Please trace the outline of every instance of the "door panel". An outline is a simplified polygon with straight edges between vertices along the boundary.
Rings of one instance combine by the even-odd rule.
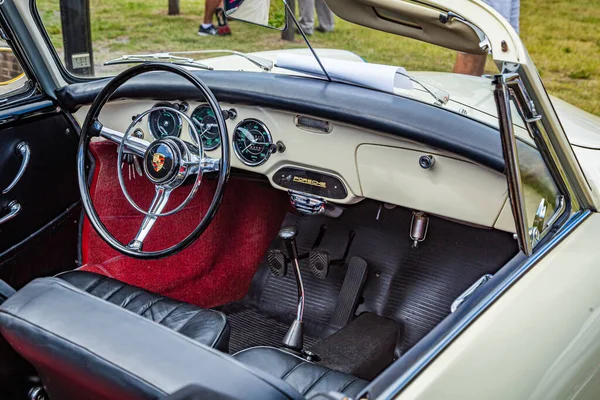
[[[14,218],[0,225],[0,278],[18,288],[33,278],[76,266],[78,231],[80,212],[76,204],[79,200],[76,176],[76,155],[78,136],[70,121],[49,101],[39,101],[26,106],[0,113],[0,121],[10,121],[0,126],[0,218],[8,212],[9,204],[16,201],[22,209]],[[8,193],[1,193],[15,178],[23,161],[23,156],[16,151],[18,144],[26,142],[30,150],[30,160],[20,180]]]

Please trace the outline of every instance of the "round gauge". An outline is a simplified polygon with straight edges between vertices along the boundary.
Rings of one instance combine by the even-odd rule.
[[[236,126],[233,136],[233,143],[234,151],[238,158],[245,164],[249,166],[257,166],[263,164],[270,156],[273,144],[271,134],[263,123],[255,119],[245,119]]]
[[[204,150],[214,150],[219,146],[221,141],[217,122],[213,109],[208,105],[201,105],[196,108],[191,115],[191,119],[195,126],[201,139]]]
[[[176,113],[168,109],[160,109],[150,113],[148,120],[150,130],[153,136],[158,139],[172,136],[179,137],[182,129],[182,121],[180,116]],[[153,107],[173,107],[168,103],[164,104],[160,103]]]

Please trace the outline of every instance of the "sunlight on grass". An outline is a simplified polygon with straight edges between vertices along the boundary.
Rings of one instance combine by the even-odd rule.
[[[229,49],[247,52],[282,48],[305,47],[301,40],[294,43],[281,41],[279,32],[239,22],[231,22],[233,35],[228,37],[199,37],[196,33],[203,14],[203,0],[180,0],[181,16],[167,16],[167,0],[90,0],[95,64],[99,66],[106,60],[128,53],[214,49]],[[600,7],[597,0],[550,0],[543,2],[521,0],[521,35],[540,73],[549,92],[587,111],[600,116]],[[451,71],[455,57],[455,52],[432,45],[361,27],[338,19],[334,33],[324,34],[317,32],[310,39],[315,47],[347,49],[358,54],[370,62],[398,65],[413,71]],[[58,0],[37,0],[38,9],[53,43],[61,53],[62,39]],[[97,72],[102,73],[102,67],[97,67]],[[110,73],[113,69],[104,71]]]

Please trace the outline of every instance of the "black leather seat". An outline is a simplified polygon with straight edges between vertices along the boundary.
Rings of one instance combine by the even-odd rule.
[[[238,352],[233,357],[244,364],[278,377],[288,383],[306,397],[309,398],[317,393],[338,392],[350,397],[355,397],[367,386],[369,382],[341,372],[310,362],[293,354],[271,347],[255,347]]]
[[[224,352],[228,351],[230,328],[226,316],[218,311],[200,308],[193,305],[165,297],[105,276],[85,271],[70,271],[58,275],[57,277],[88,293],[139,315],[173,330],[198,342],[218,349]]]
[[[102,400],[143,398],[153,399],[162,398],[194,384],[194,393],[200,398],[277,400],[282,399],[302,400],[319,392],[342,391],[348,396],[355,396],[368,383],[352,376],[325,368],[274,348],[253,348],[239,353],[234,357],[202,344],[170,329],[141,313],[128,312],[110,302],[119,295],[114,293],[109,302],[76,287],[66,280],[71,280],[80,285],[85,278],[80,274],[34,280],[0,305],[0,332],[17,352],[35,366],[50,399],[71,399],[92,398]],[[92,288],[89,284],[81,287],[94,293],[107,280],[103,279]],[[126,285],[118,292],[130,290],[130,286]],[[108,293],[119,290],[113,287]]]

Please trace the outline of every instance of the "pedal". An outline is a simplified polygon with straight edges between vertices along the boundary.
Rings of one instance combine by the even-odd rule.
[[[287,262],[284,251],[277,249],[269,249],[267,255],[267,262],[270,270],[272,274],[278,277],[284,277],[287,273]]]
[[[364,259],[355,256],[351,258],[349,263],[344,281],[338,297],[338,301],[334,312],[330,320],[330,325],[338,328],[342,328],[352,321],[357,307],[362,289],[366,281],[368,269],[367,263]]]
[[[323,250],[317,249],[312,249],[309,254],[309,267],[311,271],[314,276],[320,279],[324,279],[328,276],[331,259],[329,252]]]

